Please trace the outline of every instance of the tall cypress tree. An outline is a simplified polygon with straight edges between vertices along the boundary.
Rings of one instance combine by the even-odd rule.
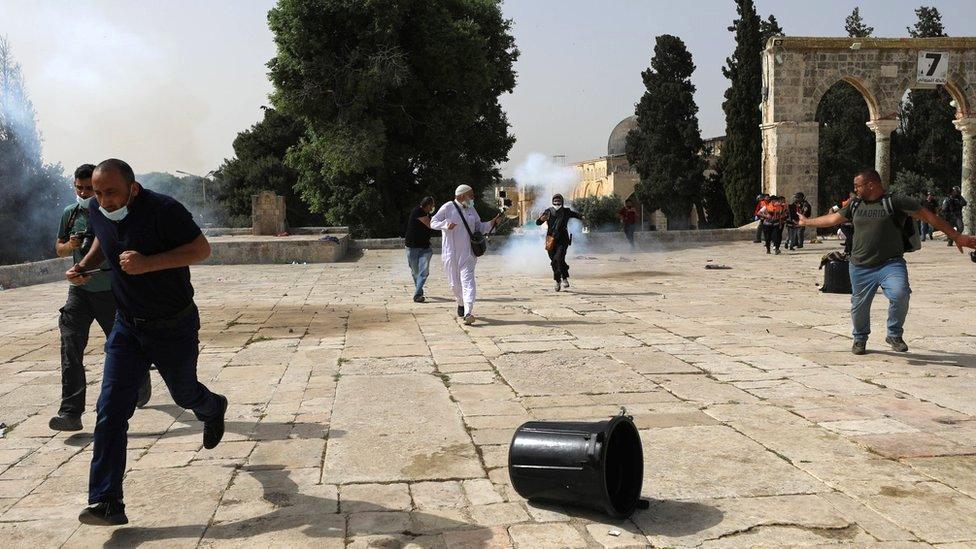
[[[893,163],[895,175],[902,171],[912,171],[932,179],[942,192],[946,192],[951,186],[958,185],[961,179],[961,134],[952,124],[956,111],[950,103],[953,99],[943,87],[933,90],[919,89],[911,90],[900,114],[901,126],[893,137]],[[947,37],[938,8],[922,6],[915,11],[918,21],[907,30],[912,37]]]
[[[660,209],[668,216],[668,229],[686,229],[690,227],[690,210],[699,201],[705,164],[701,154],[703,147],[697,115],[698,108],[694,100],[695,87],[690,80],[695,67],[690,53],[681,39],[671,35],[657,36],[651,66],[641,74],[646,90],[636,107],[637,125],[627,136],[626,149],[628,160],[635,168],[641,179],[636,189],[637,198],[650,210]]]
[[[728,58],[722,74],[732,82],[725,94],[723,109],[726,115],[726,140],[722,156],[723,185],[737,225],[742,225],[752,220],[755,196],[761,191],[761,166],[762,142],[760,126],[761,120],[760,108],[762,80],[760,55],[769,37],[782,34],[782,30],[773,16],[764,21],[757,14],[753,0],[736,0],[738,17],[727,30],[735,33],[736,47],[732,56]]]
[[[873,134],[866,125],[870,116],[866,102],[860,92],[846,82],[840,81],[830,87],[819,102],[816,119],[819,123],[819,144],[818,201],[821,211],[825,211],[841,197],[846,197],[851,188],[853,175],[860,169],[873,165],[875,150],[875,140]],[[869,37],[874,29],[866,25],[860,15],[858,7],[846,19],[845,29],[850,37]]]

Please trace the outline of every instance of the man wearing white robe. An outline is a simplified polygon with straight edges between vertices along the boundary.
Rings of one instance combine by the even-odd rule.
[[[486,234],[497,224],[501,214],[490,221],[482,221],[474,206],[474,191],[469,185],[461,185],[456,188],[454,200],[443,205],[431,219],[430,228],[442,231],[442,260],[449,285],[456,298],[458,316],[463,318],[464,323],[468,325],[474,323],[473,308],[476,297],[475,270],[477,257],[473,254],[469,235],[461,218],[462,212],[471,232],[481,232]]]

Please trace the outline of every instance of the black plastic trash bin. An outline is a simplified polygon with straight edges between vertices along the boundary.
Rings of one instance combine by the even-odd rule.
[[[517,429],[509,448],[509,472],[513,487],[520,495],[528,500],[586,507],[602,511],[615,518],[628,518],[639,505],[643,476],[643,455],[640,437],[632,418],[623,414],[608,420],[597,422],[527,422]]]
[[[824,282],[821,291],[825,293],[851,294],[852,292],[849,270],[849,262],[844,260],[830,259],[824,266]]]

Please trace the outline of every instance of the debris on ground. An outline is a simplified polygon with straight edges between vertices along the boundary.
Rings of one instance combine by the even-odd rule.
[[[277,237],[285,237],[290,236],[290,232],[289,234],[287,231],[283,231],[276,234],[274,235]]]
[[[2,422],[0,422],[0,438],[4,438],[6,431],[8,428],[6,424]]]
[[[727,265],[721,264],[706,264],[704,268],[706,269],[715,270],[725,270],[732,269],[732,267]]]
[[[325,236],[321,238],[320,237],[319,241],[323,241],[337,243],[339,242],[339,239],[333,236]]]
[[[622,262],[630,262],[634,261],[633,259],[622,256],[620,256],[617,260],[617,261]]]
[[[575,259],[580,260],[596,260],[597,258],[593,256],[589,256],[579,255],[575,257]]]
[[[611,529],[607,534],[614,537],[618,537],[622,534],[621,530],[615,529]]]

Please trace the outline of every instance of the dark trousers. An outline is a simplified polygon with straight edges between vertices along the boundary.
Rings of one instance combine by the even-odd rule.
[[[79,416],[84,412],[87,380],[83,363],[83,357],[89,338],[91,325],[96,320],[107,338],[111,330],[116,313],[116,303],[111,291],[91,292],[73,285],[68,288],[68,295],[64,306],[60,309],[59,326],[61,341],[61,371],[62,393],[59,415]]]
[[[761,221],[760,221],[756,231],[755,242],[761,242],[763,238],[764,234],[764,230],[765,224]]]
[[[765,242],[765,246],[768,251],[770,248],[770,244],[772,244],[774,248],[778,249],[781,245],[783,232],[783,225],[779,224],[771,225],[763,224],[763,234]]]
[[[627,239],[632,249],[635,247],[635,235],[636,223],[634,224],[624,224],[624,232]]]
[[[791,249],[803,247],[804,236],[806,227],[804,227],[793,225],[788,226],[787,248]]]
[[[569,267],[565,260],[569,245],[569,242],[563,242],[557,241],[552,250],[547,251],[551,262],[551,267],[553,271],[553,276],[556,281],[560,281],[569,277]]]
[[[105,346],[105,368],[101,391],[97,405],[97,420],[94,432],[93,454],[89,482],[89,504],[112,500],[123,500],[122,481],[126,466],[126,454],[128,421],[135,409],[139,385],[147,374],[150,364],[154,364],[162,377],[175,403],[182,408],[191,409],[199,420],[206,421],[220,416],[223,404],[219,398],[197,380],[198,336],[200,325],[198,312],[194,309],[178,326],[163,328],[134,327],[118,315]]]

